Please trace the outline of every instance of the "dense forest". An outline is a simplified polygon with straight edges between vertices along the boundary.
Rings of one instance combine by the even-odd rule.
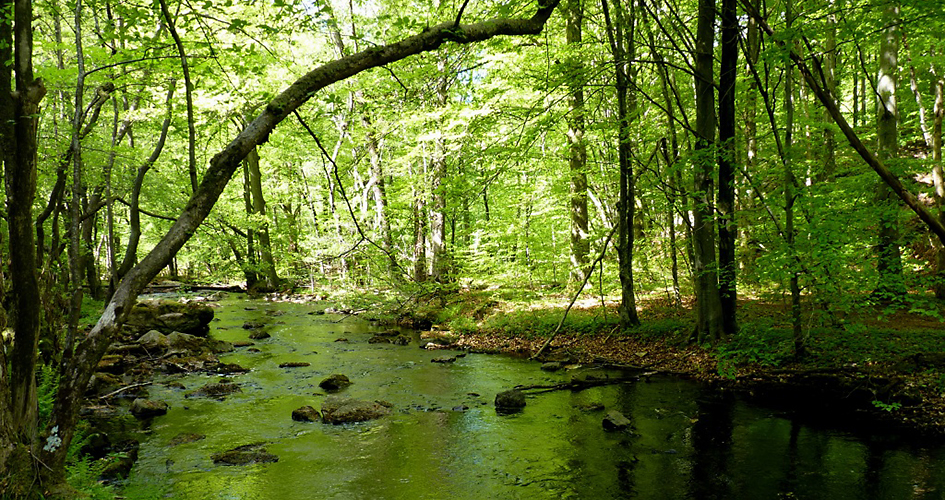
[[[927,0],[705,0],[446,2],[202,1],[0,0],[0,155],[4,179],[0,284],[4,328],[0,362],[0,491],[28,495],[61,483],[83,393],[97,364],[140,293],[156,276],[191,283],[241,284],[254,293],[320,288],[383,289],[404,297],[433,296],[494,285],[574,294],[586,288],[615,300],[620,329],[630,334],[641,324],[637,300],[658,296],[674,307],[692,307],[691,343],[708,344],[738,338],[740,305],[745,297],[780,300],[790,328],[794,356],[804,357],[812,326],[835,325],[864,307],[894,307],[938,317],[945,294],[945,186],[942,161],[942,123],[945,112],[945,12],[941,3]],[[59,382],[50,408],[38,409],[37,374],[50,371]],[[102,315],[83,322],[89,303],[104,304]]]

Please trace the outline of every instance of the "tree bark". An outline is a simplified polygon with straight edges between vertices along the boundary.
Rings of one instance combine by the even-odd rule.
[[[589,252],[587,190],[585,129],[583,80],[584,67],[580,56],[572,53],[567,57],[568,103],[569,111],[567,116],[568,130],[567,135],[569,155],[570,189],[570,237],[571,283],[578,283],[582,281],[587,267]],[[570,51],[579,51],[582,41],[583,8],[581,0],[566,0],[565,8],[566,22],[566,41]]]
[[[273,291],[277,289],[281,281],[278,275],[272,252],[268,228],[266,205],[263,194],[260,167],[260,158],[258,149],[253,148],[244,160],[248,172],[250,189],[252,196],[252,215],[262,219],[258,229],[253,230],[257,237],[261,268],[261,273],[265,280],[265,287],[267,291]]]
[[[636,102],[629,92],[631,77],[627,70],[635,56],[634,33],[636,17],[632,5],[629,20],[625,16],[620,0],[615,5],[615,22],[611,21],[607,0],[601,0],[616,74],[616,90],[618,105],[618,143],[617,147],[620,185],[617,215],[618,241],[617,245],[618,255],[619,276],[621,284],[621,302],[619,308],[620,326],[625,329],[639,325],[634,292],[633,270],[635,197],[635,182],[633,168],[631,162],[631,139],[630,134],[631,120],[635,112]],[[625,34],[624,29],[630,32]]]
[[[795,106],[794,83],[794,67],[788,67],[784,79],[785,124],[784,131],[783,171],[785,226],[785,240],[791,259],[791,264],[788,270],[789,278],[789,287],[791,295],[791,310],[792,332],[795,357],[800,358],[805,356],[806,348],[801,322],[799,275],[797,257],[794,206],[797,196],[796,192],[797,182],[793,169],[794,143],[794,120]],[[786,0],[785,5],[786,28],[791,31],[794,19],[793,4],[792,0]]]
[[[933,178],[935,202],[937,207],[939,220],[945,225],[945,172],[943,172],[942,143],[942,133],[943,117],[945,117],[945,76],[940,68],[935,68],[935,80],[934,84],[935,92],[933,127],[931,136],[933,156]],[[936,256],[936,277],[933,287],[934,293],[938,299],[945,299],[945,244],[939,244],[937,249]]]
[[[368,117],[365,113],[362,117],[362,123],[367,130],[367,146],[371,167],[369,184],[371,188],[374,203],[375,221],[375,230],[380,233],[380,238],[388,261],[388,274],[391,279],[396,278],[399,266],[396,258],[390,224],[387,213],[387,199],[383,169],[376,130]]]
[[[188,171],[190,178],[192,191],[196,192],[198,185],[198,181],[196,159],[196,135],[192,93],[193,87],[190,76],[190,72],[184,45],[176,29],[174,21],[167,6],[166,0],[160,0],[161,11],[167,23],[167,26],[174,40],[181,63],[181,67],[185,84],[185,93],[187,108],[188,136]]]
[[[430,214],[431,279],[440,282],[448,280],[449,262],[446,245],[446,213],[447,205],[445,189],[443,183],[446,177],[447,163],[446,140],[444,136],[445,126],[441,119],[436,121],[441,130],[434,143],[434,153],[432,162],[431,183],[432,207]],[[436,88],[436,103],[438,108],[444,108],[447,103],[450,78],[449,69],[445,54],[441,53],[438,62],[439,73]]]
[[[534,35],[540,33],[557,4],[555,0],[539,7],[535,14],[528,19],[495,19],[473,24],[443,23],[426,29],[419,34],[385,46],[374,47],[323,65],[304,75],[281,93],[221,151],[213,157],[200,184],[163,238],[122,280],[98,321],[78,345],[60,381],[48,430],[61,439],[61,447],[41,450],[41,459],[53,472],[41,471],[61,478],[67,449],[74,435],[81,397],[96,366],[135,303],[137,295],[173,258],[207,216],[244,157],[254,148],[266,142],[272,130],[290,114],[324,87],[369,69],[394,62],[419,53],[435,50],[445,42],[471,43],[502,35]],[[32,14],[28,0],[17,0],[16,27],[24,32],[22,41],[18,36],[17,81],[21,104],[14,116],[25,117],[17,135],[17,145],[32,146],[28,161],[10,164],[5,156],[5,165],[12,167],[6,177],[10,207],[21,207],[10,211],[11,247],[29,250],[10,252],[13,271],[24,273],[15,290],[17,300],[24,303],[17,321],[23,321],[24,341],[15,343],[19,346],[18,366],[13,371],[14,401],[25,398],[20,386],[31,388],[35,402],[35,381],[34,377],[36,346],[29,335],[37,330],[38,314],[22,314],[29,306],[38,307],[30,211],[35,185],[35,140],[37,103],[44,93],[42,84],[33,80],[29,56],[32,43],[30,24]],[[23,429],[35,431],[35,418],[29,421],[21,409],[36,407],[21,404],[13,406],[15,414],[24,417],[16,420]],[[10,440],[0,435],[0,445]],[[34,140],[27,141],[30,131]]]
[[[37,138],[39,103],[47,91],[41,79],[34,79],[32,61],[33,40],[31,26],[33,15],[30,0],[0,0],[0,12],[13,13],[12,20],[8,15],[0,16],[0,61],[13,61],[13,65],[0,63],[0,88],[7,90],[0,93],[0,157],[3,161],[9,238],[10,310],[15,311],[12,326],[16,336],[8,360],[4,349],[0,349],[0,394],[4,399],[0,404],[0,470],[6,471],[16,457],[36,450],[37,416],[36,371],[41,305],[36,269],[36,254],[33,229],[32,207],[36,192]],[[27,467],[32,467],[32,461],[26,460]]]
[[[736,0],[722,0],[721,16],[721,56],[719,102],[719,147],[718,162],[719,174],[718,198],[719,266],[719,288],[723,331],[730,334],[737,332],[737,279],[736,245],[737,229],[735,215],[735,168],[736,90],[739,29],[736,8]]]
[[[696,297],[697,304],[696,337],[699,342],[716,341],[724,337],[723,319],[718,284],[718,266],[715,253],[715,215],[713,199],[713,174],[716,122],[713,77],[713,55],[715,0],[699,0],[695,62],[696,116],[695,124],[696,144],[694,156],[694,205],[693,218],[694,272],[697,276]]]
[[[896,0],[888,2],[883,15],[886,26],[881,39],[879,58],[879,71],[877,79],[877,122],[878,156],[884,163],[898,158],[898,107],[896,94],[898,85],[899,21],[899,6]],[[904,296],[906,290],[903,282],[898,215],[898,205],[895,201],[895,194],[884,182],[877,183],[875,202],[877,206],[878,242],[876,247],[878,279],[874,292],[879,297],[885,299],[894,299]]]

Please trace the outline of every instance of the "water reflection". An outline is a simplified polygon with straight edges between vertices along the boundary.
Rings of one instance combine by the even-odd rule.
[[[309,316],[304,305],[255,303],[256,311],[245,311],[246,303],[234,301],[218,313],[216,336],[228,340],[244,339],[243,320],[269,318],[273,338],[259,343],[260,353],[237,352],[225,359],[253,369],[235,378],[244,390],[224,401],[184,399],[180,390],[156,386],[151,396],[165,399],[173,406],[167,416],[156,419],[149,433],[142,436],[141,457],[129,481],[129,493],[152,485],[180,499],[371,499],[642,498],[646,499],[811,498],[942,498],[945,494],[945,453],[940,446],[911,447],[890,436],[853,435],[832,428],[818,428],[791,415],[748,404],[732,394],[710,391],[688,381],[665,378],[574,392],[560,391],[530,396],[523,412],[506,416],[497,415],[490,402],[496,393],[519,384],[545,384],[566,380],[576,373],[542,373],[535,363],[500,356],[470,355],[448,365],[429,362],[441,354],[408,347],[366,343],[376,328],[352,318],[335,325],[328,316]],[[377,422],[345,426],[292,422],[290,411],[306,404],[321,407],[317,381],[332,373],[346,373],[355,383],[344,392],[355,398],[390,401],[395,413]],[[267,449],[281,458],[277,463],[239,467],[216,466],[209,459],[210,454],[255,441],[267,441]],[[610,433],[603,431],[601,406],[623,412],[633,423],[631,431]],[[207,434],[204,440],[172,447],[167,444],[179,433]],[[190,375],[181,380],[190,390],[209,381],[207,376]],[[280,369],[279,362],[308,361],[310,368]],[[265,309],[285,311],[277,320],[265,315]],[[334,342],[342,335],[350,342]]]

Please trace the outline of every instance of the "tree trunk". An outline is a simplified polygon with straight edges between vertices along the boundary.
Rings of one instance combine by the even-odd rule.
[[[733,335],[737,330],[737,317],[736,244],[737,230],[735,218],[735,172],[736,154],[735,141],[736,117],[735,113],[738,46],[739,31],[736,8],[736,0],[722,0],[721,16],[721,56],[719,102],[719,138],[720,144],[718,156],[719,173],[718,202],[719,221],[718,225],[719,239],[719,287],[723,332]]]
[[[884,9],[884,20],[886,26],[882,36],[879,55],[880,61],[877,82],[877,121],[878,155],[881,161],[887,162],[898,157],[898,108],[897,104],[899,33],[899,4],[895,1],[890,1]],[[878,281],[874,292],[876,296],[887,300],[901,298],[907,292],[903,283],[898,214],[898,204],[895,200],[895,195],[884,182],[877,183],[875,200],[878,212],[877,222],[878,226],[877,261]]]
[[[265,200],[263,196],[260,166],[260,157],[256,148],[255,148],[249,152],[244,160],[244,164],[247,172],[252,201],[250,214],[260,220],[258,229],[254,230],[258,245],[260,272],[265,281],[265,291],[275,291],[279,286],[281,281],[277,272],[272,252],[268,228],[268,223]]]
[[[837,29],[837,20],[836,13],[831,10],[827,15],[827,28],[823,60],[823,71],[825,90],[837,98],[837,79],[836,75],[837,61],[837,49],[836,45]],[[822,156],[823,170],[817,178],[822,181],[833,179],[836,168],[836,141],[833,127],[828,125],[823,128],[823,152]],[[823,110],[823,119],[825,123],[829,123],[830,119],[828,111]],[[829,0],[828,9],[836,9],[834,0]]]
[[[792,331],[795,357],[800,358],[806,354],[806,344],[801,326],[799,275],[796,247],[794,205],[797,198],[796,190],[797,182],[793,171],[794,139],[793,141],[794,127],[795,97],[794,92],[794,70],[792,66],[786,69],[784,91],[785,124],[784,133],[783,171],[785,224],[785,238],[790,256],[789,281],[789,287],[791,295],[791,309]],[[793,4],[792,0],[786,0],[785,7],[786,28],[790,30],[794,20]]]
[[[181,63],[181,67],[185,85],[185,93],[187,108],[188,136],[188,171],[191,183],[192,191],[196,192],[198,185],[197,169],[196,160],[196,135],[192,93],[193,87],[190,76],[189,66],[183,42],[177,32],[174,21],[169,11],[165,0],[160,0],[160,4],[161,10],[176,46]]]
[[[413,280],[418,283],[426,282],[428,276],[427,269],[426,244],[426,235],[427,225],[425,196],[422,189],[418,189],[417,186],[422,186],[422,182],[413,182],[412,187],[413,204],[412,209],[413,235],[413,259],[414,263],[413,276]],[[423,173],[424,169],[423,165],[418,165],[419,172],[410,172],[408,173],[416,178],[424,178]]]
[[[621,284],[621,302],[619,308],[620,326],[625,329],[639,325],[635,299],[633,279],[634,226],[635,204],[635,182],[633,168],[631,162],[631,139],[630,134],[631,120],[635,113],[636,101],[629,91],[633,74],[626,71],[635,55],[634,33],[636,16],[631,4],[629,17],[625,14],[620,0],[615,5],[614,23],[611,21],[606,0],[601,0],[616,74],[616,91],[618,103],[618,146],[617,144],[620,185],[620,190],[617,214],[618,220],[618,256],[619,276]]]
[[[431,278],[439,282],[447,281],[448,277],[449,260],[446,245],[446,226],[445,222],[447,206],[445,188],[443,184],[446,177],[447,163],[446,140],[444,136],[445,123],[438,119],[436,123],[440,130],[434,143],[434,152],[432,164],[431,181],[432,209],[430,213],[430,246],[432,262]],[[438,108],[443,108],[447,105],[450,74],[445,53],[441,53],[438,63],[439,69],[439,75],[436,87],[436,103]]]
[[[371,178],[369,182],[374,202],[375,222],[375,229],[379,233],[383,249],[386,254],[388,265],[388,276],[393,280],[397,275],[398,266],[395,254],[390,224],[387,213],[387,200],[383,170],[376,130],[367,115],[362,115],[362,123],[367,130],[367,148],[371,165]]]
[[[699,0],[695,63],[696,115],[695,125],[696,143],[694,158],[694,201],[693,220],[694,272],[696,276],[696,300],[697,304],[696,337],[699,342],[720,340],[725,335],[718,283],[718,264],[716,260],[715,247],[713,188],[713,174],[716,122],[713,77],[713,55],[715,0]]]
[[[565,8],[566,22],[566,41],[570,50],[567,63],[567,74],[569,94],[568,99],[569,112],[567,117],[568,129],[567,135],[569,151],[570,191],[569,202],[571,227],[570,234],[571,269],[571,283],[582,283],[587,268],[589,251],[586,160],[584,105],[584,67],[581,61],[581,56],[573,53],[581,49],[582,37],[583,11],[582,0],[566,0]]]
[[[942,142],[942,133],[943,117],[945,117],[945,77],[942,73],[940,68],[936,68],[934,88],[935,88],[935,96],[932,138],[933,162],[933,177],[935,200],[937,206],[939,219],[945,225],[945,173],[943,173]],[[936,276],[933,287],[937,299],[945,299],[945,244],[940,243],[937,247],[935,268]]]

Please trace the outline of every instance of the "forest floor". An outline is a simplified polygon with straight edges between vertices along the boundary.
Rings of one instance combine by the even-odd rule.
[[[921,297],[910,298],[907,304],[879,305],[853,300],[842,310],[805,304],[803,331],[808,352],[801,360],[795,357],[788,301],[775,298],[745,297],[739,303],[739,333],[726,341],[715,344],[696,345],[690,341],[693,328],[691,304],[673,305],[665,295],[638,298],[639,328],[620,330],[615,301],[600,297],[578,300],[542,359],[582,363],[613,364],[635,369],[679,375],[745,393],[779,406],[804,406],[824,414],[836,413],[922,436],[945,436],[945,304]],[[444,332],[457,348],[533,356],[556,328],[570,299],[565,293],[494,289],[460,290],[401,305],[394,315],[404,324]]]

